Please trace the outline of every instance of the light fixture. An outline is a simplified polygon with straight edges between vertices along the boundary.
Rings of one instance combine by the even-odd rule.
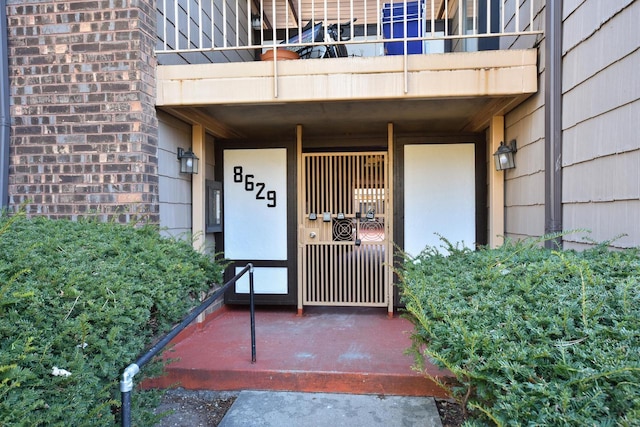
[[[260,17],[260,15],[254,14],[253,13],[251,19],[252,17],[251,23],[252,21],[252,29],[258,31],[262,29],[262,23]]]
[[[193,152],[190,148],[186,151],[181,148],[177,148],[177,157],[180,162],[180,173],[194,174],[198,174],[198,167],[199,159]]]
[[[502,141],[500,145],[496,152],[493,154],[495,162],[495,167],[497,171],[515,168],[514,155],[517,150],[516,140],[511,140],[508,146]]]

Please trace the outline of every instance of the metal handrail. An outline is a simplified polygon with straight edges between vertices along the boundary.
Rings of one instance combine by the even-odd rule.
[[[168,333],[144,354],[138,358],[135,362],[126,367],[122,375],[122,379],[120,383],[121,399],[121,427],[130,427],[131,423],[131,392],[134,385],[133,378],[141,369],[145,365],[198,316],[202,313],[225,292],[231,285],[236,283],[248,270],[249,274],[249,282],[251,329],[251,334],[252,364],[256,362],[255,323],[254,275],[254,267],[250,262],[242,270],[204,301],[200,306],[195,309]]]

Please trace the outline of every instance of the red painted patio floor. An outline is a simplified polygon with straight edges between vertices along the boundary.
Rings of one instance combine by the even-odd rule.
[[[175,360],[165,368],[166,375],[149,381],[146,385],[159,388],[178,387],[207,390],[269,390],[419,396],[446,396],[445,392],[431,380],[412,369],[413,357],[403,354],[410,346],[411,322],[397,315],[390,319],[384,308],[352,308],[308,307],[300,317],[294,308],[257,308],[255,318],[257,362],[251,364],[250,313],[248,307],[226,306],[207,317],[204,323],[189,328],[179,335],[164,356]],[[447,380],[450,376],[433,366],[427,366],[429,375]]]

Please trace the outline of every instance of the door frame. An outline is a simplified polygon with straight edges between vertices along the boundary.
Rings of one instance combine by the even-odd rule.
[[[396,220],[394,233],[397,246],[404,249],[404,181],[403,177],[404,171],[404,151],[405,145],[420,144],[446,144],[473,143],[475,147],[475,198],[476,246],[487,244],[488,205],[487,200],[487,144],[484,134],[468,133],[470,134],[446,135],[429,135],[425,136],[405,135],[397,136],[394,149],[395,159],[394,171],[395,193],[394,201]]]
[[[393,251],[394,247],[404,248],[404,146],[410,144],[436,144],[473,143],[475,147],[475,196],[476,246],[487,244],[488,230],[487,172],[489,155],[485,135],[476,133],[464,133],[452,135],[432,134],[395,134],[393,124],[388,124],[386,141],[378,135],[371,138],[355,137],[345,151],[365,151],[373,149],[387,152],[389,176],[390,206],[389,245]],[[284,138],[276,141],[217,140],[215,144],[215,180],[223,182],[223,153],[225,149],[241,149],[286,148],[287,155],[287,260],[274,262],[249,260],[232,260],[225,272],[224,281],[233,277],[236,265],[242,267],[251,261],[256,267],[265,266],[288,267],[288,293],[280,295],[256,294],[256,303],[274,305],[297,305],[299,313],[302,313],[301,268],[304,246],[299,242],[300,226],[302,170],[299,166],[302,159],[303,146],[302,141],[302,125],[297,125],[295,139]],[[388,312],[393,313],[393,308],[401,306],[398,290],[395,284],[397,280],[392,268],[388,268],[390,294]],[[319,146],[312,138],[310,146],[305,140],[305,151],[336,151],[337,147],[345,148],[332,140],[325,140],[326,146]],[[236,304],[249,304],[249,294],[237,294],[234,289],[225,295],[225,303]],[[215,248],[224,248],[224,233],[215,233]],[[401,261],[394,250],[392,259],[394,265]],[[224,203],[222,209],[224,222]]]
[[[475,147],[475,205],[476,239],[475,246],[485,246],[488,242],[488,207],[487,174],[488,160],[491,156],[487,157],[488,149],[486,138],[484,134],[472,133],[462,133],[453,135],[399,135],[395,136],[394,155],[394,170],[393,175],[395,184],[394,191],[394,216],[395,220],[394,234],[397,247],[404,249],[405,245],[404,220],[405,216],[404,195],[404,153],[406,145],[421,144],[450,144],[473,143]],[[394,302],[395,306],[401,306],[399,291],[394,286]],[[402,259],[397,254],[394,258],[394,265],[401,263]]]
[[[384,189],[390,193],[385,196],[388,200],[386,218],[389,224],[385,227],[388,233],[385,251],[387,260],[393,261],[394,238],[395,228],[395,172],[394,128],[392,123],[388,123],[386,139],[380,136],[363,136],[349,139],[350,144],[348,146],[336,144],[336,140],[323,141],[322,145],[315,145],[311,139],[311,149],[304,150],[304,152],[337,152],[336,148],[340,147],[341,151],[348,152],[377,151],[386,153],[386,177],[388,188]],[[303,242],[302,234],[305,230],[303,218],[305,214],[304,201],[302,195],[304,190],[302,186],[304,181],[302,176],[304,172],[303,161],[303,127],[298,125],[296,131],[296,139],[297,177],[296,181],[298,201],[296,218],[298,230],[297,238],[298,242],[297,262],[298,279],[297,304],[298,314],[301,315],[304,307],[303,288],[305,282],[304,277],[304,263],[306,246]],[[394,283],[394,275],[392,265],[387,265],[385,269],[386,305],[390,318],[393,314],[396,293]]]
[[[221,182],[224,189],[224,175],[223,152],[228,149],[259,149],[282,148],[286,149],[287,203],[286,211],[287,215],[286,237],[287,241],[287,259],[282,261],[254,260],[245,259],[239,260],[227,260],[229,264],[224,273],[224,283],[235,276],[236,267],[243,267],[248,263],[252,263],[256,267],[282,267],[287,268],[287,294],[255,294],[255,303],[265,305],[295,305],[297,300],[297,280],[298,276],[296,259],[297,211],[298,196],[295,179],[297,175],[297,164],[295,140],[284,138],[279,140],[258,141],[238,140],[217,140],[215,146],[215,180]],[[232,304],[249,304],[249,293],[236,293],[235,287],[231,287],[225,294],[225,303]],[[222,251],[224,247],[225,232],[215,233],[215,244],[216,250]],[[224,223],[225,209],[223,200],[221,209]],[[224,260],[224,252],[222,256]]]

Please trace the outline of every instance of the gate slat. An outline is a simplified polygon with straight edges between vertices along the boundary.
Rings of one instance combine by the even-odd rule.
[[[302,219],[303,225],[316,231],[316,238],[309,238],[309,232],[305,236],[304,281],[303,304],[314,305],[387,306],[386,288],[388,277],[385,264],[387,247],[386,218],[385,205],[388,194],[386,190],[387,176],[385,169],[386,154],[377,152],[362,153],[305,153],[302,160],[304,181],[302,198],[307,211]],[[344,214],[346,221],[353,221],[353,226],[362,242],[360,246],[344,241],[344,236],[349,234],[349,224],[337,224],[337,213]],[[346,227],[340,235],[333,229],[334,224]],[[370,209],[375,211],[375,219],[369,222],[367,214]],[[325,223],[323,215],[326,211],[331,213],[331,219]],[[316,213],[316,221],[309,219],[309,213]],[[361,219],[355,219],[357,211],[361,213]]]

